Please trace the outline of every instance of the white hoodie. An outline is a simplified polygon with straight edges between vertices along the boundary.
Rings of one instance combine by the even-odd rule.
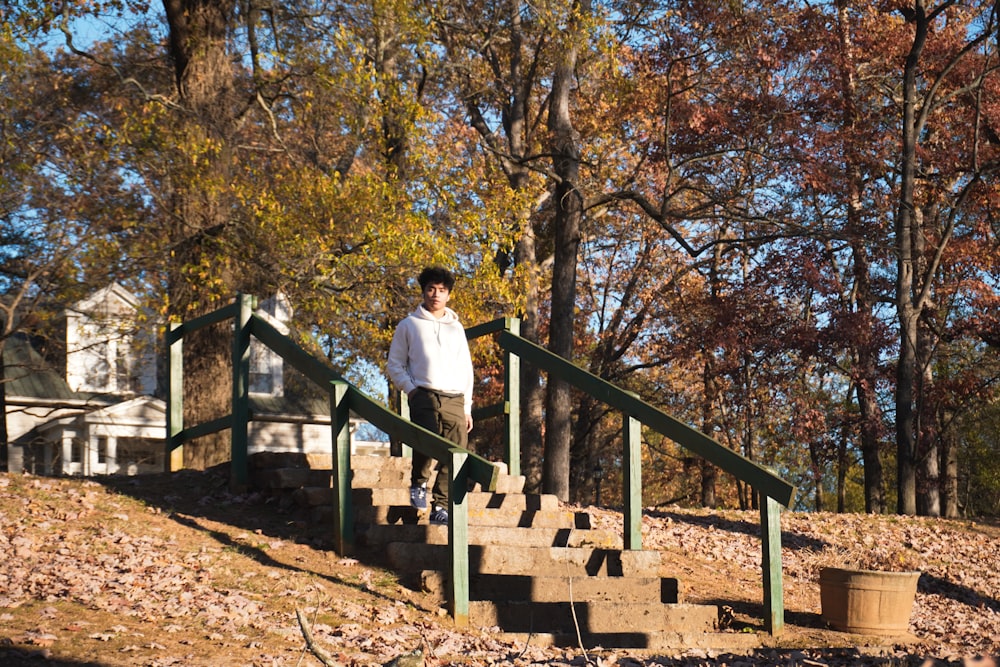
[[[471,414],[474,378],[471,358],[464,328],[455,312],[447,307],[442,318],[436,318],[421,305],[398,325],[390,347],[387,366],[389,376],[398,389],[408,394],[418,387],[429,389],[448,394],[463,394],[466,414]]]

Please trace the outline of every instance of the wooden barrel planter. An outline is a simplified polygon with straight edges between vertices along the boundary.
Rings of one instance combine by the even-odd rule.
[[[920,572],[895,572],[845,569],[827,567],[820,570],[821,618],[834,629],[851,633],[881,635],[902,635],[908,632],[910,618]]]

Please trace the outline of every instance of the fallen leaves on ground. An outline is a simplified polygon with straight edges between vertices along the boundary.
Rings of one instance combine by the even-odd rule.
[[[401,586],[392,573],[361,557],[340,558],[291,510],[260,494],[232,495],[225,490],[225,478],[207,471],[124,481],[39,478],[25,475],[0,475],[0,663],[7,665],[317,665],[305,644],[295,610],[307,617],[315,640],[338,664],[355,667],[380,665],[421,650],[424,664],[527,665],[776,665],[921,664],[924,656],[933,656],[927,664],[974,664],[973,657],[1000,653],[1000,574],[992,561],[1000,534],[996,527],[967,522],[846,515],[785,513],[782,518],[786,610],[813,618],[819,614],[815,571],[825,556],[865,535],[877,536],[877,543],[903,544],[920,562],[923,575],[911,625],[918,643],[886,648],[874,655],[852,646],[765,649],[747,656],[695,650],[655,656],[627,650],[549,648],[511,641],[490,630],[460,630],[420,593]],[[643,529],[644,546],[676,558],[687,599],[760,601],[760,550],[756,513],[694,511],[663,508],[645,513]],[[593,510],[594,525],[620,531],[621,515],[605,510]]]

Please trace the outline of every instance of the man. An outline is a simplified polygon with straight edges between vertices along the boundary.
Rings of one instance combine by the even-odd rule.
[[[440,267],[428,267],[421,272],[418,279],[422,294],[422,303],[398,325],[390,347],[387,368],[389,376],[397,388],[407,394],[411,421],[465,448],[473,425],[472,415],[473,367],[464,328],[455,312],[447,307],[455,281],[451,272]],[[426,485],[438,461],[414,449],[411,476],[411,504],[418,509],[427,509]],[[431,524],[447,524],[450,476],[447,463],[441,463],[432,493]]]

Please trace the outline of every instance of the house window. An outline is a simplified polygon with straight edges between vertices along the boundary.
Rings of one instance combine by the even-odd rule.
[[[128,345],[125,341],[119,341],[115,351],[115,369],[116,383],[115,390],[119,392],[134,391],[134,386],[131,374],[131,366],[130,349]]]
[[[106,342],[95,343],[88,351],[87,357],[87,367],[85,379],[85,383],[91,390],[98,391],[107,391],[110,379],[110,365],[108,361],[108,346]]]
[[[84,445],[80,440],[75,439],[71,441],[70,452],[70,463],[83,463]]]
[[[149,470],[153,467],[161,468],[164,460],[162,444],[156,441],[142,438],[129,438],[116,438],[116,460],[126,473],[132,474],[144,470]]]
[[[281,383],[282,361],[279,355],[262,345],[251,345],[250,356],[249,393],[272,395],[281,395]]]
[[[106,464],[108,460],[108,438],[103,436],[97,437],[97,459],[99,464]]]

